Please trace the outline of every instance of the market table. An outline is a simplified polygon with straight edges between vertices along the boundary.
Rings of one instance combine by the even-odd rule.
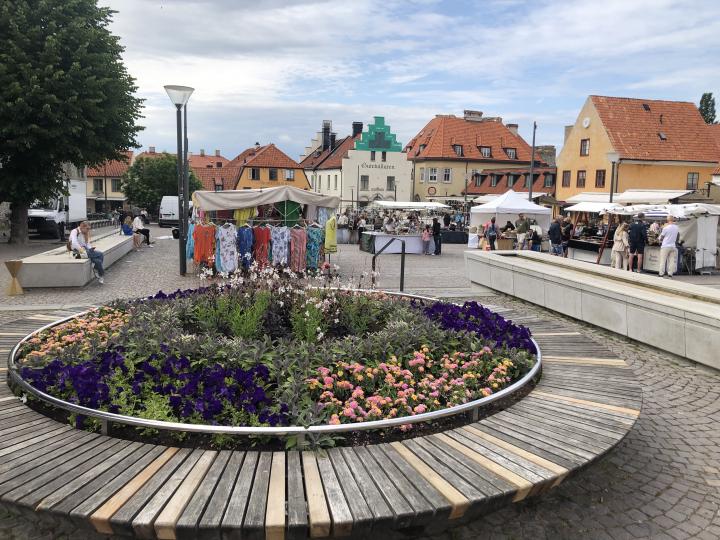
[[[361,243],[361,249],[370,253],[376,253],[384,247],[390,239],[394,238],[405,241],[405,254],[423,254],[423,243],[421,238],[421,234],[394,234],[376,231],[364,231]],[[401,253],[402,245],[400,242],[392,242],[382,253],[395,254]],[[429,249],[432,253],[434,249],[434,243],[431,236]]]

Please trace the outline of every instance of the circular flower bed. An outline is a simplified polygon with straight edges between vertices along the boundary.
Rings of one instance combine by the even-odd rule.
[[[413,416],[462,404],[496,393],[521,378],[535,365],[534,347],[528,329],[514,324],[472,301],[461,305],[424,301],[380,293],[300,286],[294,277],[270,268],[234,278],[226,284],[129,301],[118,301],[36,334],[23,344],[16,359],[21,377],[36,389],[67,402],[94,409],[147,419],[194,424],[238,426],[303,426],[352,423]],[[78,427],[97,429],[97,419],[71,416]],[[216,435],[214,442],[220,446],[229,441],[226,435]]]

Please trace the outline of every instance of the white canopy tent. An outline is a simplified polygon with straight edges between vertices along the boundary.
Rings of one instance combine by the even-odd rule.
[[[569,207],[563,209],[564,212],[593,213],[605,213],[609,210],[617,208],[622,208],[622,206],[614,203],[604,202],[580,202]]]
[[[692,190],[653,190],[631,189],[618,194],[614,197],[614,201],[621,204],[667,204],[674,199],[692,192]]]
[[[527,200],[527,196],[510,189],[505,193],[484,204],[470,208],[470,226],[481,226],[495,216],[498,227],[502,226],[504,221],[515,221],[521,213],[527,217],[536,220],[538,224],[544,231],[548,230],[551,220],[552,209],[539,205]]]
[[[447,205],[439,202],[411,202],[389,201],[374,201],[368,205],[371,208],[391,209],[412,210],[437,210],[449,208],[451,207]]]
[[[340,205],[340,198],[335,196],[328,196],[290,186],[278,186],[278,187],[242,190],[212,191],[195,191],[192,196],[194,207],[206,211],[243,209],[289,201],[317,207],[336,208]]]

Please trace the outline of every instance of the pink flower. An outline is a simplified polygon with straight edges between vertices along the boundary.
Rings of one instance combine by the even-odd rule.
[[[426,407],[424,404],[418,404],[413,410],[415,413],[420,414],[425,412],[427,408]]]
[[[337,414],[333,414],[330,419],[328,424],[337,425],[341,423],[339,416]]]

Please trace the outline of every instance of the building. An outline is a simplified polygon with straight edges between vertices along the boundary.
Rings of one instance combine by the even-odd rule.
[[[412,162],[413,191],[415,200],[464,199],[466,190],[470,196],[498,193],[503,193],[509,189],[527,191],[529,184],[529,172],[532,148],[518,135],[518,124],[504,124],[500,117],[484,117],[481,111],[465,110],[463,118],[452,115],[436,115],[406,146],[407,157]],[[555,170],[536,151],[533,191],[538,190],[550,195],[554,194]],[[547,154],[554,154],[554,147],[542,147]]]
[[[122,177],[131,165],[133,158],[133,151],[122,152],[126,156],[126,160],[113,160],[105,162],[98,166],[86,169],[87,189],[86,197],[88,213],[103,213],[110,212],[115,209],[123,209],[126,205],[126,198],[122,190]]]
[[[333,132],[330,121],[324,121],[322,130],[307,149],[301,164],[310,177],[313,190],[322,194],[339,196],[341,200],[341,208],[356,208],[364,206],[373,201],[410,201],[412,194],[412,166],[390,126],[385,124],[384,117],[376,116],[365,132],[362,122],[353,122],[351,135],[339,140]]]
[[[713,124],[708,126],[712,137],[715,141],[718,151],[717,157],[720,161],[720,124]],[[713,170],[712,177],[712,183],[720,185],[720,165]]]
[[[563,201],[580,192],[610,192],[613,162],[616,161],[616,178],[613,193],[619,193],[629,189],[664,190],[697,190],[710,181],[719,161],[718,150],[695,104],[686,102],[593,96],[587,98],[574,125],[565,127],[565,142],[557,160],[559,179],[556,198]]]
[[[256,143],[255,147],[248,148],[224,166],[236,169],[233,179],[234,189],[248,189],[274,187],[281,185],[289,185],[303,189],[310,189],[310,185],[307,179],[305,172],[301,166],[271,143],[263,146]]]

